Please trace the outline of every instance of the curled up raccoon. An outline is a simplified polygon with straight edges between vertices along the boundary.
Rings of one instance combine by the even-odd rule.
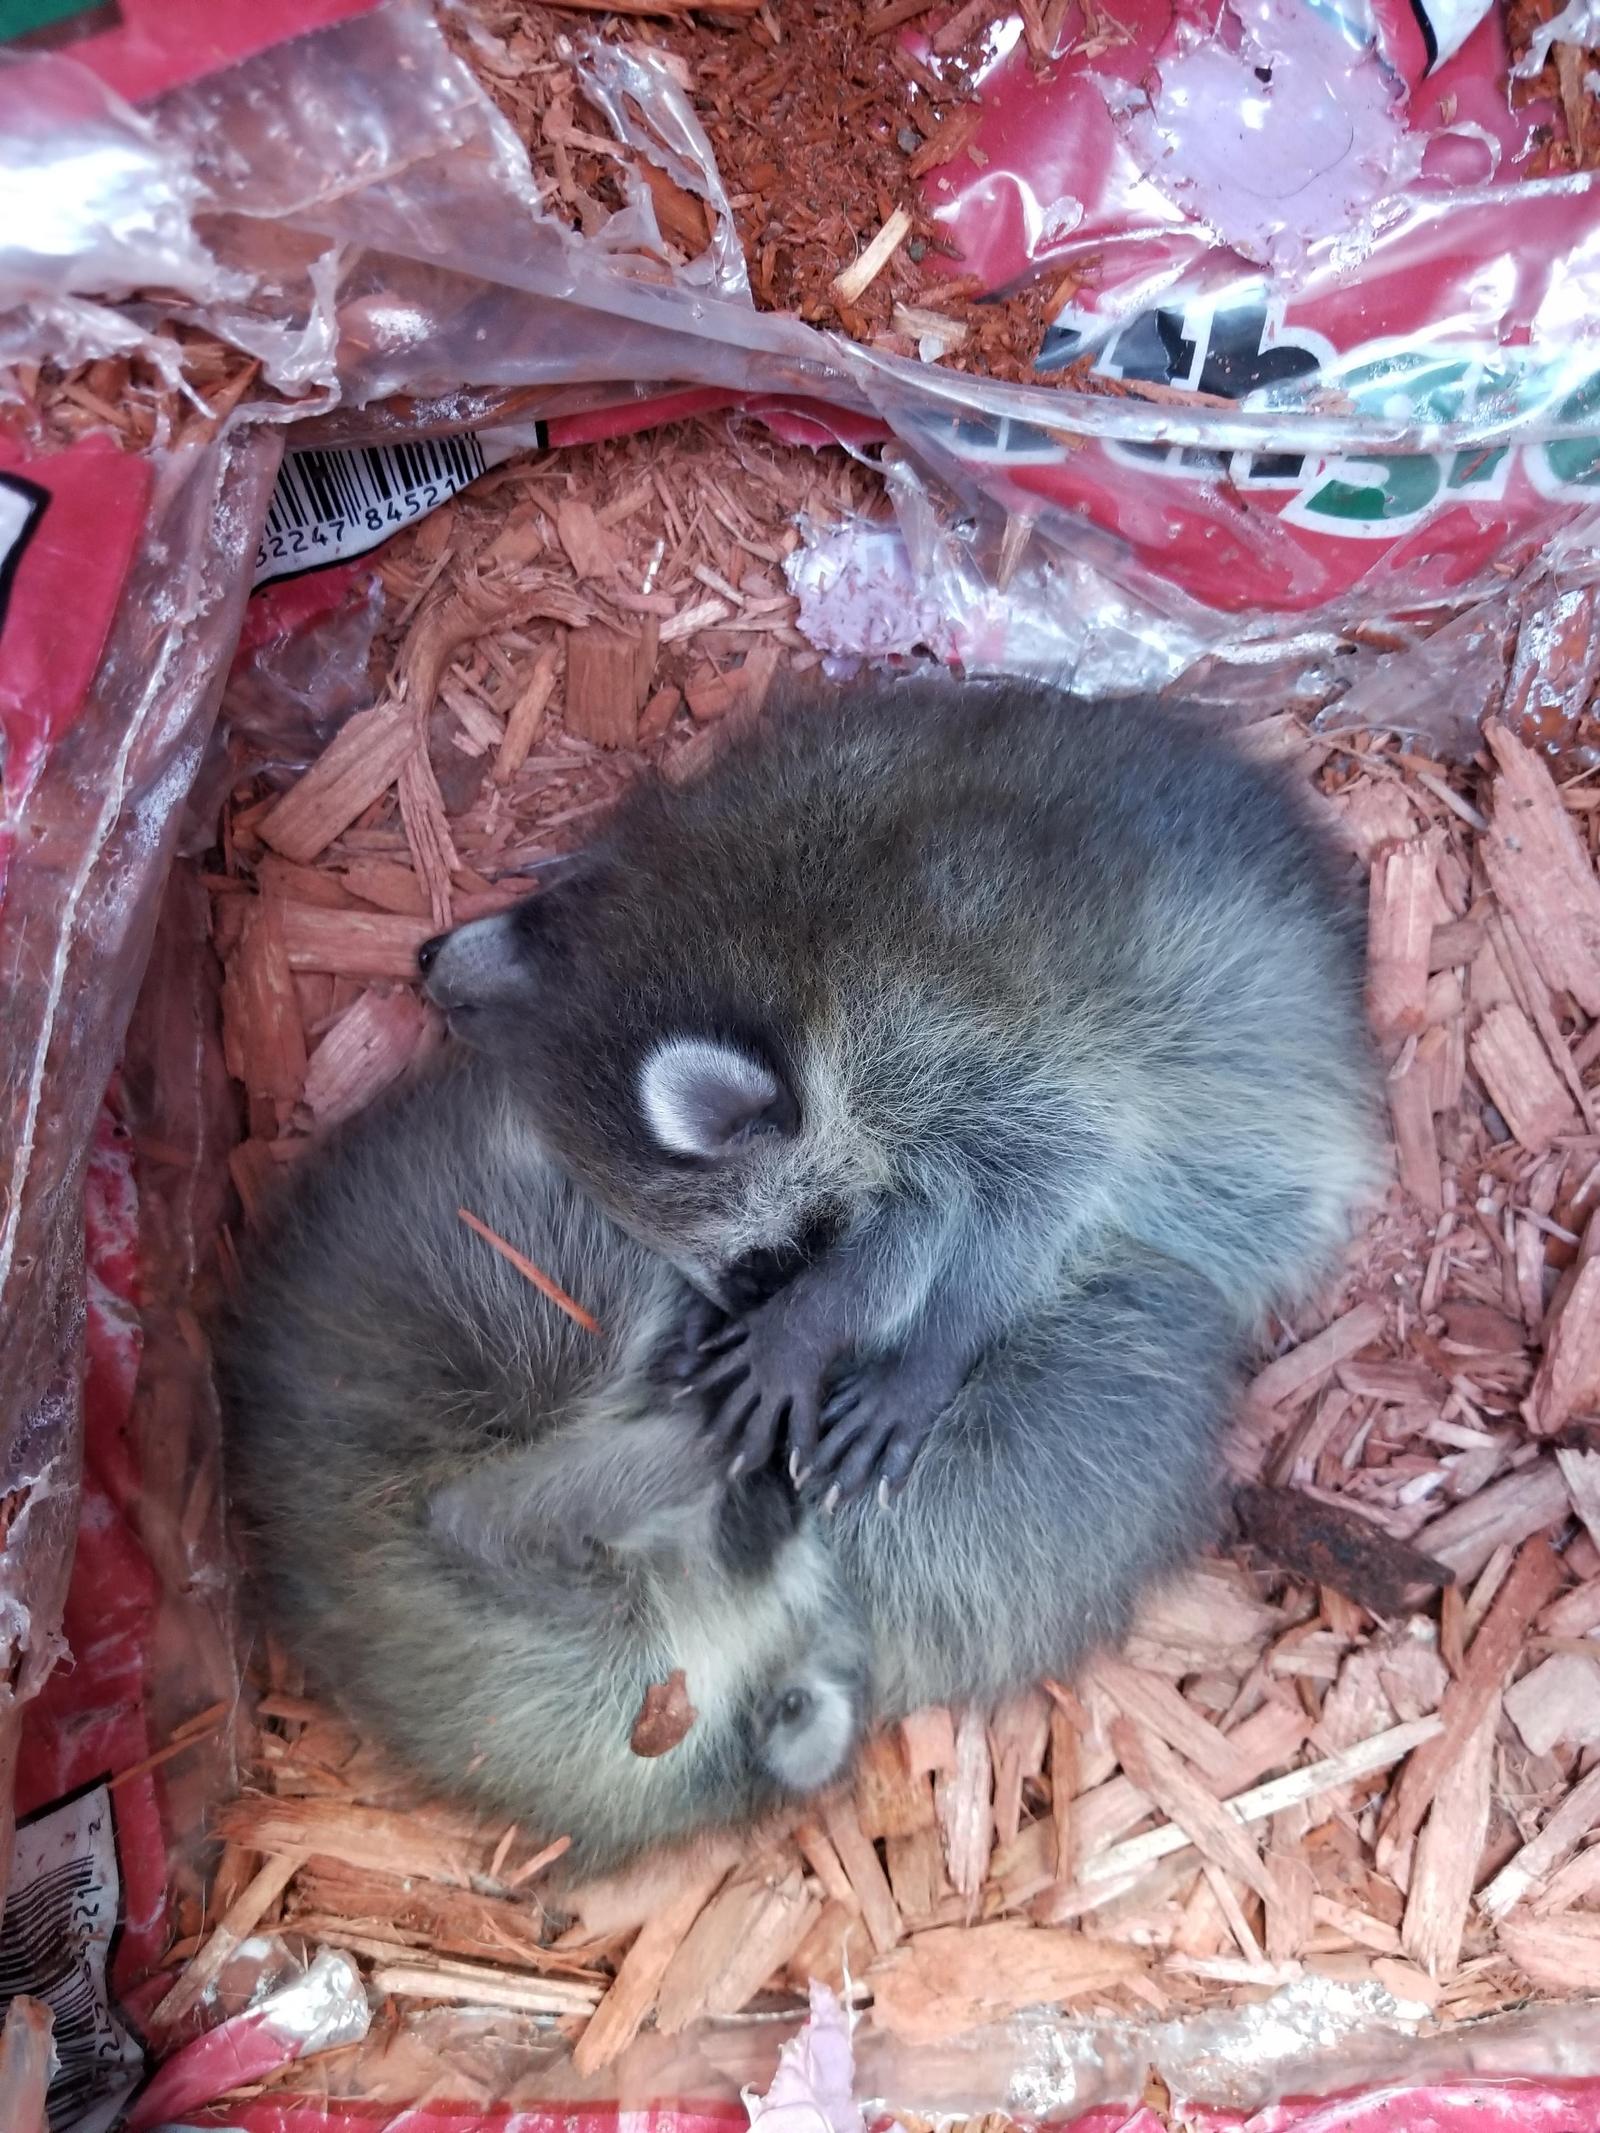
[[[907,1523],[936,1486],[965,1490],[974,1521],[1012,1498],[1057,1517],[1055,1464],[1072,1433],[1099,1427],[1081,1392],[1086,1354],[1147,1353],[1159,1374],[1234,1370],[1269,1305],[1291,1303],[1325,1273],[1373,1167],[1373,1082],[1361,1009],[1361,927],[1299,802],[1283,781],[1182,721],[1135,702],[1088,706],[1036,686],[903,682],[791,705],[734,739],[694,783],[637,785],[591,849],[540,895],[425,946],[426,985],[459,1036],[504,1066],[547,1150],[622,1226],[678,1268],[695,1290],[675,1363],[679,1392],[706,1406],[712,1438],[736,1471],[761,1470],[775,1451],[824,1504],[903,1487]],[[1199,1364],[1169,1341],[1157,1308],[1205,1329]],[[1006,1432],[995,1422],[1020,1378],[1029,1397]],[[1178,1420],[1148,1448],[1174,1457]],[[1104,1326],[1082,1303],[1107,1298]]]
[[[1225,1426],[1261,1311],[1319,1276],[1369,1169],[1371,1076],[1360,1027],[1359,930],[1288,791],[1207,740],[1135,706],[1090,710],[1043,692],[909,685],[786,710],[679,791],[639,788],[559,887],[429,946],[426,975],[471,1058],[360,1123],[315,1159],[253,1275],[227,1369],[230,1475],[280,1631],[345,1702],[436,1784],[574,1842],[580,1870],[716,1825],[740,1825],[843,1774],[863,1729],[929,1701],[992,1701],[1120,1636],[1141,1590],[1213,1532]],[[698,1717],[679,1747],[647,1761],[628,1746],[645,1690],[681,1667]],[[458,1220],[467,1206],[600,1319],[603,1343],[571,1324]]]
[[[654,1844],[748,1823],[831,1782],[852,1760],[865,1710],[866,1638],[846,1584],[785,1478],[758,1474],[732,1486],[693,1418],[656,1394],[650,1366],[686,1306],[681,1278],[584,1201],[542,1155],[495,1071],[467,1059],[377,1109],[310,1159],[249,1273],[244,1310],[222,1345],[228,1479],[270,1621],[321,1682],[430,1785],[572,1842],[571,1868],[604,1871]],[[696,1718],[669,1753],[638,1755],[629,1744],[648,1689],[682,1669]],[[559,1279],[602,1324],[603,1340],[561,1313],[458,1216],[463,1206]]]

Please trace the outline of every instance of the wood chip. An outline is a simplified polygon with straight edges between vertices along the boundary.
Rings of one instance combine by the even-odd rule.
[[[982,113],[976,105],[966,104],[959,107],[945,118],[909,160],[907,170],[909,177],[919,181],[938,169],[955,161],[974,141],[981,125]],[[964,340],[967,330],[964,326],[957,329]]]
[[[259,834],[274,849],[294,861],[311,862],[393,784],[414,744],[415,722],[407,707],[391,700],[352,717],[314,764],[258,823]]]
[[[592,2075],[614,2061],[630,2044],[655,2005],[662,1981],[687,1934],[724,1879],[726,1865],[719,1862],[697,1872],[691,1871],[665,1901],[645,1915],[609,1989],[573,2050],[573,2064],[579,2075]]]
[[[579,579],[605,579],[615,574],[622,549],[612,534],[601,525],[593,508],[581,498],[571,497],[562,500],[556,511],[557,535]]]
[[[553,1305],[587,1332],[601,1338],[604,1330],[598,1321],[550,1276],[507,1240],[502,1237],[473,1212],[465,1208],[457,1208],[458,1218],[513,1267]],[[679,1699],[671,1694],[671,1679],[666,1685],[667,1699],[674,1711],[681,1716]],[[665,1752],[634,1749],[636,1753]],[[641,1711],[639,1723],[644,1723],[645,1713]]]
[[[993,1772],[985,1723],[981,1713],[969,1708],[957,1718],[955,1763],[952,1770],[938,1779],[935,1786],[936,1812],[944,1838],[947,1869],[954,1888],[974,1906],[982,1889],[994,1843]]]
[[[946,1872],[941,1837],[936,1827],[930,1827],[885,1840],[885,1861],[892,1892],[906,1924],[914,1929],[948,1917],[957,1897]]]
[[[833,280],[832,289],[837,300],[845,304],[854,304],[883,270],[910,233],[912,226],[911,216],[904,208],[896,208],[852,265],[839,273]]]
[[[1346,1360],[1382,1338],[1386,1318],[1381,1305],[1368,1302],[1354,1307],[1319,1333],[1265,1367],[1252,1381],[1247,1397],[1252,1407],[1272,1409],[1303,1398]]]
[[[568,730],[604,748],[632,748],[637,744],[638,714],[648,692],[649,674],[645,672],[646,640],[640,636],[596,626],[572,632],[568,641],[566,676],[566,719]],[[650,662],[653,666],[653,641],[650,646]]]
[[[461,863],[454,845],[438,781],[421,736],[403,761],[397,782],[402,820],[418,877],[428,897],[431,921],[436,932],[448,930],[454,921],[451,878]]]
[[[366,990],[321,1041],[303,1078],[303,1098],[321,1130],[357,1113],[405,1072],[417,1052],[428,1023],[427,1013],[413,992]]]
[[[1574,1510],[1592,1540],[1600,1549],[1600,1452],[1563,1448],[1555,1450],[1555,1458]]]
[[[1142,1958],[1131,1948],[1066,1931],[1004,1921],[976,1926],[937,1929],[917,1936],[872,1969],[875,2026],[907,2043],[934,2045],[1026,2007],[1063,2005],[1088,1993],[1104,1990],[1143,1970]]]
[[[1007,1698],[996,1710],[989,1725],[990,1750],[994,1768],[993,1828],[996,1844],[1007,1844],[1019,1834],[1022,1821],[1026,1783],[1042,1774],[1048,1740],[1050,1702],[1041,1691],[1032,1691]]]
[[[1553,993],[1570,993],[1589,1016],[1600,1015],[1600,884],[1546,764],[1498,722],[1490,721],[1484,734],[1498,767],[1490,827],[1479,846],[1489,878],[1502,904],[1515,920],[1532,959]]]
[[[1355,1779],[1392,1766],[1443,1732],[1439,1718],[1425,1718],[1394,1727],[1343,1752],[1243,1792],[1222,1803],[1227,1813],[1242,1824],[1258,1821]],[[1081,1878],[1087,1884],[1122,1880],[1185,1848],[1190,1840],[1179,1826],[1170,1824],[1102,1850],[1086,1861]]]
[[[1487,1012],[1467,1043],[1474,1067],[1517,1140],[1531,1152],[1542,1152],[1557,1135],[1572,1132],[1580,1123],[1577,1109],[1530,1020],[1516,1006],[1500,1005]]]
[[[1443,833],[1434,832],[1379,853],[1371,868],[1367,994],[1370,1019],[1379,1041],[1396,1047],[1408,1036],[1420,1035],[1426,1021],[1429,952],[1435,924],[1446,916],[1435,880]]]
[[[1068,1714],[1053,1697],[1049,1754],[1052,1805],[1050,1834],[1052,1846],[1050,1869],[1059,1881],[1070,1882],[1075,1870],[1077,1855],[1077,1833],[1074,1800],[1080,1781],[1078,1728]]]
[[[1436,1130],[1434,1078],[1431,1064],[1419,1045],[1387,1075],[1385,1083],[1395,1141],[1398,1173],[1403,1187],[1431,1214],[1442,1210],[1443,1182]]]
[[[333,913],[308,905],[283,905],[281,921],[285,950],[292,970],[321,972],[364,980],[416,978],[418,948],[436,930],[431,919],[416,920],[361,912]]]
[[[275,899],[261,899],[247,915],[238,946],[229,961],[222,1000],[225,1056],[229,1070],[250,1092],[288,1103],[298,1099],[308,1070],[305,1037],[286,943],[283,909]]]
[[[652,1760],[680,1746],[697,1721],[698,1714],[689,1698],[685,1671],[680,1668],[672,1671],[664,1682],[649,1685],[630,1734],[630,1748],[634,1755]]]
[[[172,2029],[200,2003],[239,1948],[278,1902],[291,1880],[304,1864],[308,1854],[291,1851],[268,1859],[219,1918],[211,1933],[155,2009],[150,2019],[156,2028]]]
[[[1545,1458],[1488,1486],[1423,1528],[1416,1544],[1462,1579],[1476,1577],[1499,1547],[1517,1544],[1556,1525],[1568,1514],[1569,1504],[1565,1483],[1553,1461]]]
[[[1489,1822],[1495,1735],[1499,1717],[1499,1698],[1493,1697],[1445,1770],[1417,1843],[1401,1932],[1405,1951],[1433,1978],[1449,1978],[1456,1970]]]
[[[1593,1659],[1576,1653],[1557,1653],[1542,1661],[1505,1693],[1505,1709],[1531,1753],[1542,1756],[1558,1745],[1600,1746],[1600,1645]]]
[[[780,1878],[753,1877],[732,1880],[706,1906],[668,1963],[657,1999],[657,2029],[664,2035],[677,2035],[702,2018],[739,2012],[775,1971],[784,1967],[816,1921],[822,1906],[806,1893],[798,1865]]]
[[[48,2133],[46,2102],[56,2064],[53,2042],[54,2010],[48,2003],[21,1992],[11,1999],[0,2034],[0,2124],[16,2133]]]
[[[556,644],[542,647],[526,684],[511,708],[492,771],[493,782],[500,787],[508,784],[521,769],[541,731],[556,679],[560,655]]]
[[[1092,1677],[1122,1713],[1187,1758],[1210,1783],[1226,1793],[1246,1785],[1255,1773],[1227,1736],[1192,1705],[1168,1681],[1115,1660],[1102,1658],[1095,1663]]]
[[[870,1839],[904,1837],[935,1826],[933,1791],[924,1772],[914,1775],[909,1766],[903,1734],[896,1728],[869,1741],[858,1762],[855,1781],[855,1800],[862,1831]]]
[[[506,2009],[531,2015],[567,2016],[588,2014],[597,2004],[598,1988],[548,1979],[524,1978],[499,1970],[464,1965],[390,1963],[379,1963],[371,1973],[370,1984],[376,1994]]]
[[[900,1732],[908,1770],[914,1776],[947,1772],[954,1769],[956,1754],[954,1720],[949,1710],[942,1705],[916,1711],[901,1722]]]
[[[1481,1892],[1479,1906],[1489,1917],[1501,1917],[1530,1894],[1600,1821],[1600,1766],[1583,1779],[1550,1814],[1537,1835],[1522,1847]]]
[[[1219,1800],[1170,1748],[1129,1719],[1118,1719],[1112,1729],[1112,1742],[1133,1785],[1167,1815],[1202,1855],[1226,1873],[1234,1875],[1267,1902],[1277,1898],[1270,1871],[1238,1818],[1225,1810]]]
[[[1392,1790],[1383,1817],[1383,1837],[1390,1854],[1413,1841],[1450,1765],[1460,1756],[1490,1707],[1499,1699],[1530,1624],[1562,1580],[1559,1559],[1542,1539],[1527,1540],[1473,1641],[1462,1673],[1446,1693],[1434,1731],[1406,1766]]]
[[[488,1858],[488,1845],[438,1830],[418,1815],[356,1804],[340,1799],[280,1800],[245,1798],[221,1808],[215,1833],[259,1852],[282,1856],[305,1853],[337,1859],[351,1866],[376,1873],[410,1875],[465,1888],[484,1872]]]
[[[1574,1416],[1600,1414],[1600,1257],[1587,1259],[1545,1326],[1546,1351],[1534,1381],[1527,1412],[1530,1426],[1542,1433],[1553,1433],[1565,1427]]]
[[[376,858],[352,859],[342,869],[341,880],[352,894],[384,911],[410,917],[424,918],[429,914],[426,892],[409,865]]]
[[[865,1836],[852,1802],[838,1797],[824,1804],[824,1825],[849,1882],[851,1891],[876,1949],[882,1954],[892,1950],[903,1936],[903,1922],[875,1850]]]
[[[1559,1918],[1508,1917],[1499,1921],[1498,1938],[1502,1948],[1534,1984],[1565,2000],[1574,1995],[1600,1993],[1600,1915],[1571,1913]]]

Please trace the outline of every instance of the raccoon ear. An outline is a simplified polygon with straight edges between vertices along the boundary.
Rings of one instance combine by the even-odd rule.
[[[793,1097],[774,1071],[747,1051],[733,1044],[710,1038],[676,1036],[659,1042],[643,1062],[638,1081],[639,1102],[647,1125],[658,1144],[671,1153],[704,1158],[726,1154],[756,1133],[767,1131],[793,1132],[797,1121]]]

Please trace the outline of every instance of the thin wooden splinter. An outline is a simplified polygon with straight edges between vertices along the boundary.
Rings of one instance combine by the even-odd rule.
[[[587,1331],[603,1339],[603,1329],[599,1322],[528,1258],[467,1209],[458,1207],[458,1216],[468,1227],[489,1244],[550,1301]]]

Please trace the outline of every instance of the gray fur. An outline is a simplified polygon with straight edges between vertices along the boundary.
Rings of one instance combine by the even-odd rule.
[[[658,1391],[654,1352],[682,1306],[677,1276],[550,1171],[529,1142],[493,1068],[451,1069],[365,1118],[307,1169],[250,1278],[245,1315],[224,1348],[229,1477],[272,1621],[316,1676],[435,1786],[519,1819],[531,1833],[575,1835],[578,1868],[608,1867],[648,1844],[745,1821],[833,1779],[849,1761],[859,1727],[931,1702],[997,1699],[1119,1637],[1140,1590],[1210,1536],[1239,1345],[1224,1299],[1199,1275],[1138,1247],[1114,1246],[984,1356],[890,1508],[871,1499],[809,1518],[771,1475],[727,1490],[699,1430]],[[646,1686],[682,1664],[701,1718],[681,1747],[656,1761],[632,1757],[626,1742]],[[573,1326],[458,1221],[467,1204],[601,1317],[604,1344]],[[812,1715],[797,1729],[774,1716],[786,1687],[811,1689]]]
[[[319,1679],[431,1784],[518,1819],[531,1834],[574,1836],[573,1867],[603,1870],[655,1843],[756,1820],[787,1798],[829,1782],[850,1760],[863,1715],[865,1642],[848,1592],[787,1486],[769,1475],[730,1491],[699,1429],[651,1391],[654,1356],[684,1309],[680,1279],[592,1208],[541,1156],[495,1072],[466,1060],[361,1121],[312,1159],[250,1275],[245,1314],[223,1344],[229,1479],[273,1623]],[[634,1756],[628,1739],[647,1687],[682,1666],[698,1719],[681,1746],[655,1759]],[[463,1205],[524,1251],[601,1320],[603,1341],[574,1325],[457,1218]],[[795,1689],[809,1699],[798,1717],[783,1701]]]
[[[931,1435],[902,1488],[886,1506],[874,1496],[842,1504],[823,1525],[872,1629],[875,1719],[888,1721],[930,1702],[989,1703],[1052,1674],[1066,1679],[1093,1649],[1121,1641],[1141,1593],[1215,1537],[1223,1495],[1222,1441],[1238,1389],[1241,1343],[1225,1300],[1203,1277],[1146,1249],[1122,1245],[1081,1266],[1029,1322],[1016,1325],[984,1355]]]
[[[876,1471],[898,1480],[980,1357],[1018,1328],[1044,1326],[1075,1293],[1078,1263],[1125,1265],[1151,1253],[1211,1285],[1241,1330],[1321,1277],[1373,1172],[1373,1079],[1361,1012],[1360,923],[1284,781],[1147,704],[1084,705],[1039,688],[907,682],[786,708],[683,789],[643,785],[560,886],[435,944],[427,978],[460,1036],[507,1066],[549,1151],[612,1215],[733,1316],[692,1315],[686,1387],[711,1396],[725,1445],[758,1464],[785,1423],[798,1462],[853,1493]],[[743,1119],[734,1088],[689,1090],[683,1114],[739,1126],[699,1159],[651,1131],[650,1063],[679,1039],[720,1044],[773,1070],[789,1102]]]

